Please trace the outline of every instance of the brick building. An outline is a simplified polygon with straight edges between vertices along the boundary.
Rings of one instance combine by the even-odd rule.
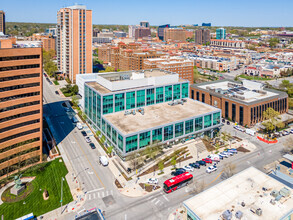
[[[57,13],[57,62],[59,70],[68,76],[71,82],[75,82],[76,74],[83,74],[92,72],[92,11],[86,9],[86,6],[80,5],[68,6],[70,7],[61,8]]]
[[[195,44],[200,44],[198,45],[206,44],[206,43],[211,41],[210,31],[211,30],[202,28],[200,29],[195,30]]]
[[[241,41],[227,40],[223,40],[213,39],[212,38],[210,46],[211,45],[212,46],[219,47],[236,48],[245,48],[245,42]]]
[[[5,12],[4,11],[0,11],[0,33],[1,31],[4,35],[5,33]]]
[[[98,47],[98,56],[99,60],[102,60],[104,64],[105,63],[109,63],[111,60],[111,48],[107,46],[100,46],[102,47]]]
[[[135,29],[134,34],[134,38],[137,39],[145,37],[147,37],[151,36],[151,33],[150,28],[146,27],[139,27]]]
[[[264,84],[247,80],[243,80],[242,83],[232,81],[222,80],[214,82],[209,82],[200,84],[192,85],[190,94],[191,98],[222,109],[222,117],[238,123],[243,126],[252,126],[259,122],[263,122],[263,111],[270,107],[282,114],[288,112],[288,95],[284,92],[264,88]]]
[[[31,41],[41,41],[42,43],[43,49],[47,51],[52,50],[56,51],[56,39],[52,36],[43,35],[39,34],[34,34],[31,36],[26,38],[26,40]]]
[[[28,48],[13,48],[15,41],[11,38],[11,48],[5,41],[6,48],[0,48],[0,55],[0,135],[0,179],[5,177],[9,173],[11,174],[17,172],[19,168],[24,168],[42,161],[42,136],[43,124],[42,81],[42,47]],[[0,43],[5,39],[0,39]],[[9,39],[4,40],[9,41]]]
[[[187,37],[186,36],[186,30],[177,28],[165,28],[164,31],[164,41],[178,41],[185,42]]]
[[[190,84],[193,84],[193,79],[194,81],[193,74],[193,61],[184,59],[179,57],[162,57],[160,58],[155,58],[145,59],[144,62],[144,69],[152,69],[157,68],[165,70],[179,74],[180,78],[188,80]]]

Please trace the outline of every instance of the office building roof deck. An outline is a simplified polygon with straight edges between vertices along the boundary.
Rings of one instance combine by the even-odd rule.
[[[92,80],[86,79],[86,84],[98,91],[101,94],[105,94],[113,92],[130,90],[133,89],[144,88],[154,86],[160,86],[173,84],[181,82],[189,82],[183,79],[179,79],[179,75],[176,73],[170,72],[166,70],[156,69],[152,69],[150,70],[142,70],[106,73],[94,74],[91,76]],[[87,78],[82,76],[80,77]]]
[[[240,210],[243,214],[243,219],[248,219],[252,220],[257,219],[268,219],[272,220],[279,219],[292,211],[293,203],[292,193],[287,197],[283,197],[275,204],[271,204],[270,201],[276,199],[269,194],[274,190],[280,191],[285,186],[288,190],[283,191],[293,191],[280,182],[263,173],[254,167],[251,167],[220,183],[189,199],[183,202],[184,206],[188,208],[188,210],[194,213],[198,218],[206,220],[222,219],[221,216],[224,211],[228,210],[232,211],[232,220],[235,219],[235,213]],[[253,213],[250,209],[258,206],[262,211],[261,217]],[[263,191],[263,187],[267,189],[267,191]],[[241,206],[242,202],[244,202],[245,206]]]
[[[286,93],[282,92],[276,90],[266,89],[262,83],[252,81],[248,80],[242,80],[242,83],[234,81],[226,80],[218,80],[220,81],[210,82],[204,83],[196,85],[192,85],[192,87],[196,87],[207,91],[220,96],[225,96],[228,98],[234,99],[245,104],[253,104],[259,102],[265,101],[282,95],[286,96]]]
[[[213,107],[197,101],[187,98],[183,105],[179,104],[171,106],[167,103],[162,103],[144,107],[144,115],[138,112],[134,115],[124,115],[125,111],[117,112],[112,114],[104,115],[105,118],[121,132],[126,135],[144,130],[150,129],[154,127],[161,126],[166,124],[175,122],[194,117],[218,110],[217,108]]]

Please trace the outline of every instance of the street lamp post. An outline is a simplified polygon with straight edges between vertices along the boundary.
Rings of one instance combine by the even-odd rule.
[[[62,176],[61,181],[61,201],[60,199],[61,207],[61,215],[62,213],[62,209],[63,195],[63,183],[64,179]]]

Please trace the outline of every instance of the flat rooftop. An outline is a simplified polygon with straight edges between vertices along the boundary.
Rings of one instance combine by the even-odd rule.
[[[211,112],[218,110],[217,108],[207,105],[201,102],[186,98],[186,102],[182,105],[180,104],[172,106],[168,105],[168,103],[162,103],[144,107],[144,115],[136,111],[136,115],[124,115],[124,111],[118,112],[112,114],[104,115],[105,118],[121,132],[126,135],[159,126],[198,116],[206,113]]]
[[[232,211],[232,220],[236,220],[235,213],[240,210],[243,214],[242,219],[256,220],[263,219],[268,219],[272,220],[279,219],[291,211],[293,211],[293,203],[292,190],[288,187],[255,168],[251,167],[243,171],[220,183],[189,199],[183,202],[185,207],[187,207],[201,219],[208,220],[221,219],[220,217],[224,211],[228,210]],[[270,200],[275,198],[269,194],[274,190],[279,191],[284,187],[291,191],[291,195],[288,197],[283,197],[274,205],[270,203]],[[255,206],[262,209],[262,216],[259,216],[251,212],[250,207]],[[269,190],[267,191],[262,191],[263,186]],[[240,204],[243,202],[246,203],[244,207]]]
[[[220,81],[204,83],[198,85],[194,85],[193,87],[197,87],[201,89],[208,90],[206,91],[216,93],[221,96],[226,96],[243,102],[248,104],[252,104],[254,102],[264,101],[265,99],[269,99],[277,97],[281,92],[273,90],[265,89],[263,84],[261,83],[248,80],[244,80],[242,81],[243,83],[228,81],[229,80],[220,80]]]

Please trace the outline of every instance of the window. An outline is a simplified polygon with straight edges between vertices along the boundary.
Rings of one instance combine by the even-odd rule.
[[[200,118],[195,118],[195,131],[201,130],[203,128],[202,119],[203,121],[202,117],[198,117]]]
[[[165,102],[173,100],[172,99],[172,86],[166,86],[165,89]]]
[[[103,96],[103,114],[106,114],[113,113],[113,95],[109,95],[107,96]]]
[[[22,84],[13,86],[5,87],[0,88],[0,92],[2,92],[14,90],[27,88],[40,86],[40,83],[30,83],[28,84]]]
[[[180,93],[180,84],[176,84],[178,85],[174,85],[173,88],[173,100],[180,99],[181,94]]]
[[[147,89],[147,105],[151,105],[154,104],[154,98],[155,100],[154,95],[154,89],[153,88],[151,89]]]
[[[243,125],[243,108],[241,105],[239,108],[239,121],[240,125],[244,126]]]
[[[183,135],[184,134],[183,123],[182,121],[181,123],[179,123],[175,124],[175,137],[178,137]]]
[[[137,92],[137,98],[136,96],[137,100],[136,103],[138,108],[139,107],[145,106],[145,90],[140,90],[138,91]]]
[[[132,109],[135,108],[135,92],[127,92],[126,95],[126,107],[127,111],[128,109]]]
[[[103,118],[102,121],[102,130],[105,134],[105,124],[106,124]]]
[[[149,131],[147,132],[146,132],[139,134],[139,147],[142,148],[146,146],[150,145],[150,138],[151,140],[150,135],[150,131]]]
[[[0,78],[0,82],[15,80],[23,79],[28,78],[33,78],[38,77],[41,75],[38,73],[34,73],[36,74],[25,74],[14,76],[12,76]]]
[[[99,94],[95,94],[97,95],[97,124],[100,129],[101,117],[101,96]]]
[[[204,128],[207,128],[211,126],[212,124],[212,122],[211,115],[208,115],[204,116]]]
[[[157,88],[156,89],[156,103],[160,103],[164,102],[164,94],[163,87],[159,87]]]
[[[0,57],[0,61],[6,61],[17,60],[32,59],[36,59],[40,58],[40,55],[27,55],[25,56],[12,56],[4,57]]]
[[[202,102],[205,102],[205,95],[206,94],[202,93]]]
[[[111,137],[114,144],[117,144],[117,132],[113,127],[112,130],[112,137]]]
[[[227,101],[225,101],[225,118],[228,118],[229,116],[229,102]]]
[[[164,141],[168,140],[173,139],[173,125],[169,125],[169,126],[164,127]]]
[[[123,111],[125,108],[125,94],[123,93],[119,93],[121,94],[115,94],[115,112]]]
[[[191,98],[194,99],[194,90],[191,90]]]
[[[29,69],[34,68],[38,68],[41,66],[38,64],[34,64],[30,65],[22,65],[18,66],[2,67],[0,68],[0,72],[3,71],[8,71],[22,69]]]
[[[236,120],[236,104],[232,104],[232,121],[235,122]]]
[[[122,152],[123,150],[123,136],[121,136],[118,132],[118,147]]]
[[[220,117],[220,112],[216,112],[218,113],[214,113],[213,116],[213,125],[217,125],[220,124],[220,119],[221,115]]]
[[[185,121],[185,134],[188,134],[193,132],[193,120],[187,120],[189,121]]]
[[[161,142],[162,140],[162,128],[158,128],[160,129],[156,129],[152,131],[152,142],[154,143]]]
[[[196,95],[196,100],[199,101],[199,92],[197,90]]]
[[[108,123],[107,125],[107,135],[110,140],[111,138],[111,127]]]
[[[189,91],[188,87],[188,83],[183,83],[182,86],[182,98],[184,98],[188,97]]]
[[[96,124],[96,117],[97,111],[96,110],[97,106],[96,97],[97,99],[96,94],[93,90],[93,115],[92,119],[95,124]]]
[[[12,110],[25,107],[36,105],[39,105],[40,103],[40,101],[32,101],[34,102],[29,102],[21,104],[16,105],[3,108],[0,108],[0,112],[3,112]]]
[[[126,153],[129,152],[133,151],[137,149],[137,135],[132,136],[128,137],[126,139]]]
[[[84,103],[85,101],[85,114],[88,115],[89,109],[89,103],[88,105],[89,99],[88,101],[89,97],[88,94],[89,90],[88,86],[85,85],[84,91],[85,90],[84,92],[85,94],[84,93],[85,99]]]

